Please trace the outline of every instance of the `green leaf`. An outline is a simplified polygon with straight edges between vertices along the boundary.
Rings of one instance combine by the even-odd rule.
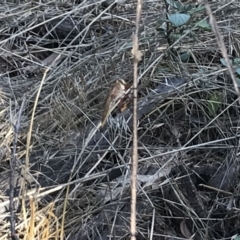
[[[227,67],[227,64],[224,58],[221,58],[220,61],[222,64],[223,65],[226,67]],[[232,60],[230,60],[230,63],[232,63]]]
[[[189,11],[187,12],[191,15],[193,15],[194,14],[202,11],[205,10],[205,6],[200,6],[196,8],[193,8]]]
[[[211,97],[208,101],[208,103],[207,107],[209,116],[212,117],[214,116],[220,107],[222,103],[223,99],[223,97],[222,93],[216,91],[214,92],[213,93]]]
[[[180,34],[171,33],[169,37],[171,38],[169,39],[176,40],[177,40],[181,38],[183,36]]]
[[[173,0],[166,0],[167,3],[171,6],[178,10],[179,10],[182,5],[181,3]]]
[[[206,21],[208,20],[203,19],[205,20],[202,20],[196,23],[196,26],[203,29],[204,30],[209,31],[213,30],[212,29],[208,22]]]
[[[222,65],[226,67],[227,66],[226,62],[224,58],[221,58],[220,61],[222,64]]]
[[[185,12],[183,13],[189,12],[192,8],[194,6],[190,5],[182,5],[179,9],[180,12]]]
[[[240,68],[237,68],[236,71],[239,76],[240,74]],[[238,83],[238,85],[239,85],[239,84]]]
[[[236,81],[239,87],[240,85],[240,77],[239,79],[237,76]]]
[[[185,5],[177,1],[171,0],[166,0],[169,5],[176,9],[180,12],[186,12],[192,9],[194,7],[191,5]]]
[[[239,65],[240,63],[240,58],[234,58],[233,61],[233,65]]]
[[[189,60],[190,54],[187,50],[186,52],[185,52],[181,54],[180,53],[180,57],[182,61],[183,62],[187,62],[188,58]]]
[[[190,15],[188,14],[182,14],[178,13],[180,14],[170,14],[168,17],[169,21],[174,25],[177,27],[178,27],[185,24],[190,19]]]

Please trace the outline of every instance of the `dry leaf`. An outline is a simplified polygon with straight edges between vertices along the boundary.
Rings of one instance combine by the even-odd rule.
[[[191,239],[191,235],[192,236],[186,224],[186,220],[185,219],[181,222],[180,226],[181,234],[182,232],[183,236],[189,239]]]

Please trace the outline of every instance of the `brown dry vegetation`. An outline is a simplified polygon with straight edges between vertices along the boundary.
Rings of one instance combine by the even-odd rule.
[[[115,111],[104,128],[100,132],[96,127],[100,119],[106,93],[110,85],[119,77],[130,83],[133,77],[132,37],[135,27],[136,1],[114,4],[110,1],[97,2],[93,0],[79,1],[0,1],[0,132],[1,136],[0,161],[1,196],[0,209],[0,239],[10,239],[10,222],[18,239],[129,239],[130,193],[130,172],[132,131],[131,122],[131,106],[123,113]],[[234,88],[227,69],[221,62],[222,55],[212,31],[196,27],[195,23],[207,17],[205,10],[195,14],[188,25],[174,29],[168,24],[162,25],[166,12],[173,13],[176,9],[166,6],[166,1],[143,1],[139,41],[143,57],[139,64],[139,144],[139,160],[137,217],[138,239],[189,239],[192,234],[192,239],[228,239],[240,233],[238,160],[239,138],[239,106]],[[239,32],[240,26],[240,1],[222,1],[210,1],[210,5],[217,22],[230,58],[238,60],[240,56]],[[196,5],[196,1],[186,1],[190,4]],[[8,208],[11,201],[14,210]]]

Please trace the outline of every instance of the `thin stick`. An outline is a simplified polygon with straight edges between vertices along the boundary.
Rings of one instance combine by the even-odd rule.
[[[139,44],[138,39],[139,31],[139,27],[141,12],[142,4],[142,0],[138,0],[137,4],[136,17],[136,30],[134,35],[133,36],[133,47],[132,51],[134,59],[134,70],[133,91],[133,141],[132,162],[131,184],[131,224],[130,228],[131,234],[131,240],[136,240],[137,229],[136,224],[136,212],[137,190],[137,180],[138,158],[138,149],[137,128],[137,97],[138,75],[138,63],[141,59],[141,54],[139,50]]]
[[[12,152],[12,157],[10,163],[10,169],[11,169],[9,182],[10,182],[9,202],[10,220],[11,239],[18,239],[15,232],[15,222],[14,203],[15,181],[16,163],[17,159],[16,158],[16,154],[18,135],[20,127],[20,121],[26,98],[24,95],[23,100],[18,114],[17,121],[15,124],[13,122],[14,136]]]

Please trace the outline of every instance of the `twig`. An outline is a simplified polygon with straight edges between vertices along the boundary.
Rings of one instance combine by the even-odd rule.
[[[133,141],[132,162],[131,184],[131,224],[130,228],[131,234],[131,240],[136,240],[137,229],[136,226],[136,211],[137,189],[137,180],[138,158],[138,149],[137,128],[137,119],[138,121],[137,112],[137,97],[138,75],[138,63],[141,59],[141,54],[139,50],[139,43],[138,41],[139,29],[142,5],[142,0],[138,0],[137,4],[136,17],[136,30],[134,35],[133,36],[133,47],[132,52],[134,59],[134,64],[133,62],[134,67],[133,92]]]
[[[17,143],[19,130],[20,128],[20,121],[23,109],[25,102],[26,98],[24,95],[23,99],[18,115],[16,124],[13,123],[14,135],[13,145],[12,152],[12,157],[10,163],[10,169],[11,169],[10,173],[10,177],[9,182],[10,182],[9,201],[10,220],[10,224],[11,238],[14,240],[18,239],[15,232],[15,222],[14,203],[14,198],[15,186],[14,188],[15,183],[16,161],[17,161],[16,156]]]
[[[235,90],[238,96],[239,103],[240,105],[240,93],[239,88],[237,83],[236,78],[234,74],[232,66],[228,56],[226,48],[221,34],[217,25],[215,17],[214,17],[209,4],[208,1],[209,0],[205,0],[205,6],[209,17],[209,21],[211,25],[216,38],[218,44],[224,58],[226,62],[230,75],[232,79]]]

